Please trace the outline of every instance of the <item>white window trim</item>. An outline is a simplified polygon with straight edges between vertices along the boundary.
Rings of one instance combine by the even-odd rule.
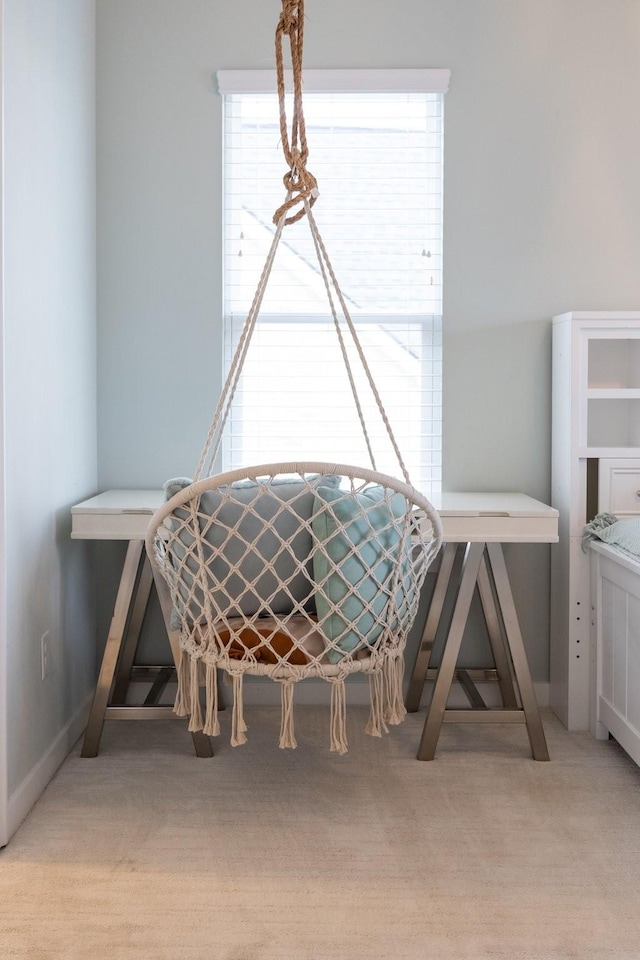
[[[426,69],[371,69],[363,70],[343,69],[317,69],[305,70],[303,74],[303,87],[306,92],[337,93],[357,92],[362,93],[446,93],[449,87],[450,69]],[[278,87],[274,70],[221,70],[216,73],[217,90],[221,95],[237,93],[250,94],[275,93]],[[292,73],[285,70],[286,89],[292,89]]]
[[[388,95],[422,95],[442,98],[449,86],[450,70],[419,69],[415,70],[306,70],[303,79],[305,93],[333,96],[343,94]],[[436,383],[430,388],[426,379],[422,388],[421,410],[426,403],[427,417],[422,417],[419,431],[420,449],[411,450],[419,459],[410,469],[416,483],[429,495],[439,492],[441,484],[442,454],[442,417],[432,415],[441,406],[442,394]],[[275,72],[271,70],[223,70],[215,74],[220,97],[277,96]],[[224,470],[234,465],[238,450],[243,447],[244,418],[239,417],[235,430],[228,429],[223,438],[222,460]],[[401,317],[403,321],[429,321],[424,328],[436,348],[441,342],[442,300],[438,311]],[[224,354],[227,367],[231,359],[230,351],[235,346],[234,325],[245,318],[229,311],[225,300]],[[441,352],[434,358],[429,348],[423,354],[423,376],[441,378]],[[261,310],[260,319],[267,327],[270,320],[283,321],[281,314],[273,317]],[[290,321],[301,320],[326,322],[326,317],[305,316],[299,318],[287,317]],[[388,456],[386,437],[382,437],[382,443],[375,455]],[[370,320],[385,327],[387,315],[377,314]],[[292,86],[290,74],[286,81],[288,91]],[[359,314],[357,321],[369,319]],[[394,473],[395,467],[384,467]],[[430,370],[424,364],[434,364]]]

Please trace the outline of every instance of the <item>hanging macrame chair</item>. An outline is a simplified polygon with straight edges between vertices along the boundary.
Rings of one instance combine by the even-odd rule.
[[[417,612],[421,585],[441,545],[442,527],[436,510],[411,482],[311,211],[318,193],[315,178],[306,170],[307,151],[301,89],[303,1],[284,0],[276,34],[276,57],[282,140],[289,171],[284,178],[288,197],[274,216],[274,238],[202,451],[194,480],[167,487],[169,499],[151,520],[145,544],[154,569],[168,583],[180,648],[176,713],[190,717],[189,730],[219,735],[217,670],[224,669],[233,680],[231,743],[236,746],[247,741],[242,698],[244,674],[270,677],[281,685],[280,747],[296,747],[293,719],[293,684],[306,678],[323,678],[331,684],[330,750],[346,752],[345,678],[358,672],[369,675],[371,711],[366,731],[376,737],[405,717],[402,690],[405,642]],[[307,216],[336,331],[372,467],[322,462],[290,462],[255,466],[214,475],[214,465],[284,226]],[[346,347],[338,303],[405,480],[378,472]],[[285,34],[290,40],[294,90],[292,133],[289,141],[285,111],[282,41]],[[204,712],[199,695],[205,686]]]

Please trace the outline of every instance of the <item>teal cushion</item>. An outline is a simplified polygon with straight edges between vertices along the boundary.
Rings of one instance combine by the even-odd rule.
[[[398,562],[404,563],[395,600],[397,608],[396,622],[406,616],[412,579],[409,575],[410,551],[404,551],[404,560],[400,559],[404,520],[407,508],[406,497],[376,484],[357,493],[323,487],[317,487],[312,531],[318,546],[313,556],[313,574],[316,585],[316,608],[319,624],[324,634],[335,645],[327,653],[332,663],[342,660],[343,652],[353,651],[365,639],[369,645],[376,643],[387,623],[388,605],[391,598],[392,580]]]

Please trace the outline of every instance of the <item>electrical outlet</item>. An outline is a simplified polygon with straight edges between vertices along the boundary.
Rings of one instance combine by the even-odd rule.
[[[44,681],[50,673],[51,667],[51,643],[50,632],[46,631],[41,637],[40,645],[41,647],[41,679]]]

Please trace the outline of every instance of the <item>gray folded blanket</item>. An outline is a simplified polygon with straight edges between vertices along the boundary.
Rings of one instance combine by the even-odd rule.
[[[640,557],[640,516],[619,518],[611,514],[603,513],[598,515],[584,527],[582,542],[583,550],[587,551],[590,541],[597,539],[614,546],[630,556]]]

